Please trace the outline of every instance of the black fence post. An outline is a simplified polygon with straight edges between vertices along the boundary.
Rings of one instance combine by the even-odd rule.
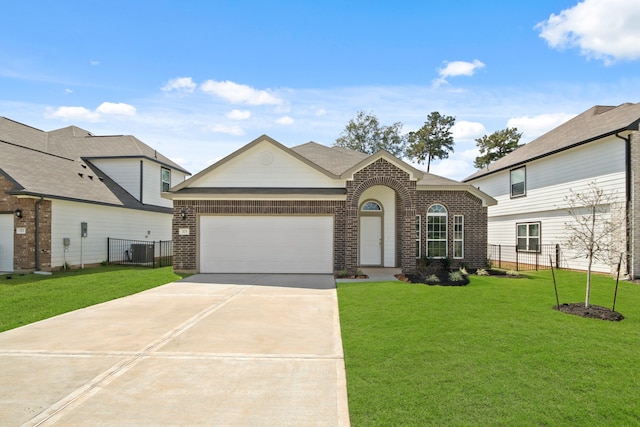
[[[107,238],[107,264],[111,263],[110,262],[111,247],[110,246],[110,238]]]

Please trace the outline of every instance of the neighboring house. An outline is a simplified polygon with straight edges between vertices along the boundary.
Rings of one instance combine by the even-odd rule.
[[[0,116],[0,271],[47,270],[67,265],[95,264],[107,260],[107,237],[146,240],[171,240],[172,202],[161,197],[161,193],[185,179],[189,172],[132,136],[95,136],[87,131],[74,126],[48,132],[39,130]],[[81,239],[81,223],[87,223],[87,236]]]
[[[489,243],[515,247],[521,252],[538,253],[543,244],[560,245],[560,266],[573,269],[586,270],[587,260],[569,249],[566,244],[568,235],[565,224],[572,221],[565,198],[571,191],[582,192],[592,182],[615,198],[609,209],[609,219],[623,223],[628,219],[619,237],[620,247],[616,252],[627,253],[625,271],[633,278],[640,277],[640,172],[640,134],[637,129],[640,119],[640,104],[625,103],[619,106],[595,106],[474,174],[464,180],[496,198],[499,204],[489,208]],[[614,263],[596,263],[593,270],[608,273],[616,266],[620,254],[613,254]]]
[[[486,225],[487,207],[496,201],[474,187],[421,171],[384,151],[369,155],[337,147],[328,147],[311,142],[290,149],[266,136],[262,136],[165,193],[174,202],[174,270],[187,272],[260,273],[330,273],[343,270],[351,271],[364,266],[400,267],[406,272],[414,271],[418,257],[449,258],[453,265],[464,264],[471,268],[483,267],[486,262]]]

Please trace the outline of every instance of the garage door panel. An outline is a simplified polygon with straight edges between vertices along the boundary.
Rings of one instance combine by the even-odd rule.
[[[200,272],[241,273],[329,273],[333,271],[333,217],[329,216],[201,216],[200,221]]]

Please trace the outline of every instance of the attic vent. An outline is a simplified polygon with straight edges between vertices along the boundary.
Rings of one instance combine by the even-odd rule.
[[[98,177],[99,180],[102,181],[105,179],[102,177]]]
[[[88,167],[84,164],[81,164],[82,168],[86,169]]]
[[[93,176],[89,175],[88,174],[88,178],[91,180],[93,180]]]
[[[78,174],[82,179],[84,177],[83,173],[78,173]]]

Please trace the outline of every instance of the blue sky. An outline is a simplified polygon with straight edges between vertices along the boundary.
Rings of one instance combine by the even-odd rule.
[[[433,163],[431,172],[460,180],[473,173],[473,160],[478,154],[474,139],[511,125],[524,132],[523,142],[527,142],[596,104],[609,105],[640,101],[640,1],[628,0],[449,1],[168,1],[24,1],[3,3],[3,24],[0,28],[0,115],[46,131],[74,124],[97,135],[132,134],[195,173],[265,133],[289,147],[311,141],[331,146],[347,123],[360,110],[375,114],[382,124],[403,123],[403,133],[418,129],[432,110],[456,117],[455,152],[447,159]]]

